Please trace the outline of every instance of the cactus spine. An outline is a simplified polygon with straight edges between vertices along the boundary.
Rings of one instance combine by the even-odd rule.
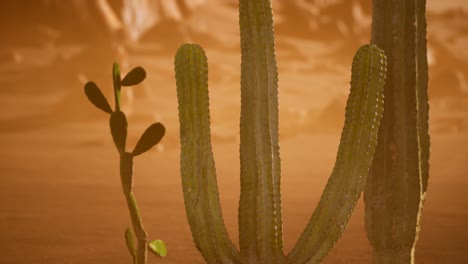
[[[374,263],[414,263],[414,249],[419,229],[419,222],[428,180],[430,143],[428,129],[428,97],[427,93],[428,75],[426,32],[425,0],[373,0],[372,42],[382,48],[386,53],[388,60],[388,76],[385,89],[385,109],[379,133],[378,145],[365,189],[366,221],[367,236],[374,250]]]
[[[274,49],[273,18],[269,0],[239,0],[242,60],[241,69],[241,122],[240,126],[241,194],[239,208],[239,233],[240,251],[237,250],[229,238],[224,225],[219,201],[214,162],[211,147],[209,119],[208,76],[207,59],[201,47],[194,44],[186,44],[180,47],[175,58],[175,66],[179,112],[181,149],[181,172],[186,212],[195,245],[208,263],[317,263],[325,257],[342,233],[363,189],[377,141],[377,133],[383,109],[383,90],[386,68],[386,59],[383,51],[373,45],[365,45],[359,49],[353,61],[351,90],[346,109],[346,119],[335,166],[318,206],[304,232],[292,251],[287,257],[283,253],[280,187],[280,164],[278,134],[278,80]]]

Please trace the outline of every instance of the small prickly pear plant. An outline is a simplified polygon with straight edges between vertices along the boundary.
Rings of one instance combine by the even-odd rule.
[[[159,256],[163,257],[168,253],[164,242],[160,240],[155,240],[148,243],[147,233],[144,228],[140,212],[134,195],[132,190],[133,180],[133,158],[149,150],[161,140],[165,133],[165,127],[160,123],[155,123],[148,127],[137,143],[132,152],[126,151],[126,143],[128,122],[125,115],[121,110],[121,94],[122,86],[131,86],[136,85],[143,81],[146,77],[146,71],[141,67],[137,67],[132,70],[121,80],[119,65],[115,63],[113,66],[113,79],[115,103],[115,110],[112,109],[104,95],[95,83],[91,81],[85,84],[85,93],[91,103],[104,112],[110,114],[110,127],[112,138],[120,156],[120,173],[122,186],[129,210],[133,227],[133,231],[129,228],[126,229],[125,234],[126,245],[133,259],[133,264],[143,264],[147,263],[147,247],[152,252]]]
[[[364,193],[366,230],[368,238],[373,248],[374,263],[414,263],[414,252],[429,175],[430,138],[428,128],[428,69],[427,54],[425,0],[373,0],[372,41],[386,52],[388,60],[388,75],[385,87],[385,100],[382,124],[378,132],[379,136],[376,151]]]
[[[358,50],[352,64],[351,88],[346,108],[346,118],[337,155],[335,166],[316,209],[304,231],[290,253],[286,256],[283,251],[281,199],[280,186],[281,174],[278,135],[278,78],[274,47],[273,20],[270,0],[239,0],[242,62],[241,67],[241,104],[240,137],[241,187],[238,217],[240,250],[238,250],[228,236],[221,211],[210,134],[207,58],[202,48],[195,44],[184,44],[179,48],[175,57],[175,71],[179,109],[181,152],[181,174],[186,212],[195,245],[208,263],[262,263],[266,264],[285,263],[318,263],[326,256],[343,232],[364,187],[377,142],[377,134],[383,109],[383,89],[386,73],[386,58],[383,51],[374,45],[365,45]]]

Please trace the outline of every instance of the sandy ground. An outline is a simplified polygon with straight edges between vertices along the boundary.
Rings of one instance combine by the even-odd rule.
[[[83,93],[83,80],[95,80],[111,99],[110,69],[115,56],[104,48],[80,53],[86,46],[69,46],[19,47],[0,51],[0,264],[39,263],[56,264],[73,263],[130,263],[123,236],[125,228],[131,225],[120,184],[117,155],[110,136],[107,117],[90,105]],[[350,74],[349,66],[354,52],[368,37],[359,37],[326,42],[278,34],[276,44],[280,83],[280,138],[282,169],[282,187],[285,252],[289,252],[305,226],[315,207],[332,169],[339,141]],[[468,186],[468,100],[466,82],[468,75],[468,54],[464,48],[468,40],[465,21],[448,28],[448,21],[463,21],[464,16],[449,15],[431,23],[429,44],[434,46],[436,62],[431,68],[432,80],[431,125],[432,147],[429,188],[422,221],[422,228],[416,250],[417,263],[468,263],[468,201],[466,193]],[[194,246],[185,216],[180,180],[177,105],[173,66],[173,56],[180,42],[176,41],[165,46],[158,44],[135,46],[128,60],[132,66],[141,65],[149,72],[145,84],[135,88],[134,100],[125,93],[125,111],[129,113],[129,146],[133,146],[150,122],[161,121],[168,131],[159,147],[135,159],[135,192],[150,239],[163,239],[170,250],[165,259],[149,256],[149,263],[205,263]],[[238,141],[240,102],[239,82],[240,62],[236,14],[207,10],[210,15],[198,14],[193,19],[208,17],[208,25],[229,28],[215,32],[222,40],[200,37],[198,42],[206,48],[210,66],[210,91],[213,145],[224,217],[231,239],[237,243],[237,212],[239,192],[239,156]],[[371,263],[371,249],[365,235],[363,205],[361,200],[344,234],[323,263]],[[76,54],[69,60],[62,54]],[[432,9],[438,9],[433,0]]]
[[[123,239],[123,231],[130,223],[119,184],[117,157],[113,150],[112,143],[105,133],[107,126],[100,124],[80,123],[28,132],[2,135],[1,164],[2,182],[0,186],[1,204],[0,226],[2,237],[0,241],[1,263],[130,263]],[[430,187],[425,207],[420,238],[416,251],[417,263],[466,263],[468,246],[467,208],[466,191],[468,184],[466,177],[468,149],[460,146],[468,145],[468,135],[453,136],[433,135]],[[169,255],[163,259],[151,256],[150,263],[203,263],[202,258],[193,246],[184,211],[178,167],[179,150],[170,149],[162,152],[154,150],[135,161],[136,172],[135,192],[143,213],[144,221],[151,238],[165,240],[169,249]],[[337,135],[299,134],[281,142],[283,179],[282,183],[285,251],[289,251],[305,225],[315,206],[332,168],[339,139]],[[237,143],[220,143],[214,145],[221,197],[226,224],[233,240],[237,241],[237,207],[239,191],[238,168],[238,147]],[[371,263],[371,250],[365,236],[363,221],[363,206],[360,202],[342,238],[323,263]]]

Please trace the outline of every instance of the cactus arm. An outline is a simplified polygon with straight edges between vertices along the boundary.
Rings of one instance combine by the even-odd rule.
[[[242,57],[241,72],[241,111],[240,134],[241,186],[241,193],[239,207],[239,225],[240,247],[243,263],[282,263],[284,259],[282,240],[282,227],[280,185],[280,162],[278,136],[278,79],[276,61],[274,51],[273,18],[269,0],[252,1],[248,0],[241,0],[239,4],[240,28]]]
[[[388,81],[385,88],[385,109],[376,152],[369,176],[365,191],[366,229],[369,240],[374,250],[374,263],[414,263],[414,248],[417,238],[419,223],[424,197],[427,187],[429,163],[428,105],[427,88],[428,71],[427,66],[425,1],[417,0],[403,1],[373,0],[372,42],[384,49],[387,54],[388,62]]]
[[[319,263],[328,253],[341,235],[353,211],[365,184],[367,174],[372,160],[377,141],[377,133],[383,109],[383,86],[385,81],[386,61],[384,53],[377,47],[373,45],[365,45],[357,51],[353,61],[351,83],[351,89],[346,108],[345,124],[342,133],[336,161],[333,171],[320,200],[305,230],[291,252],[288,256],[288,263]]]
[[[132,190],[133,170],[133,155],[127,152],[120,155],[120,170],[122,186],[129,210],[134,231],[137,238],[137,251],[135,263],[140,264],[146,264],[147,258],[147,233],[143,225],[142,220],[138,206]]]
[[[181,153],[181,174],[186,212],[195,245],[208,263],[240,263],[239,253],[229,238],[223,221],[219,198],[216,176],[215,165],[213,157],[210,136],[209,106],[208,85],[207,81],[208,75],[207,59],[203,50],[200,46],[193,44],[185,44],[178,49],[175,59],[175,65],[177,92],[179,107]]]

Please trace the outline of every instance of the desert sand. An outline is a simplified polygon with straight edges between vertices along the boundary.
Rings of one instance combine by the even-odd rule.
[[[20,45],[2,48],[0,66],[0,224],[0,263],[11,264],[36,263],[58,264],[71,263],[130,263],[131,259],[125,247],[124,230],[131,225],[120,184],[117,154],[109,132],[108,117],[90,104],[83,93],[83,83],[87,80],[94,80],[111,100],[111,67],[116,55],[97,45],[91,48],[84,44],[56,43],[52,45]],[[133,92],[124,94],[125,109],[129,114],[129,148],[134,145],[145,128],[153,122],[162,122],[167,128],[166,135],[158,147],[135,159],[135,176],[134,189],[150,239],[163,239],[169,248],[167,258],[149,255],[149,263],[205,263],[194,246],[185,215],[179,169],[180,152],[176,92],[173,68],[173,55],[182,41],[196,42],[206,47],[209,63],[210,108],[212,123],[212,140],[224,217],[231,239],[237,243],[237,212],[239,193],[239,169],[240,59],[236,9],[214,5],[203,8],[189,19],[203,19],[205,28],[226,27],[208,34],[190,27],[192,34],[168,40],[157,35],[130,48],[128,59],[130,67],[141,65],[148,71],[148,79]],[[289,35],[283,23],[275,39],[279,71],[280,141],[282,168],[282,198],[285,252],[289,252],[311,216],[333,167],[344,116],[344,102],[349,91],[350,65],[354,51],[368,40],[369,25],[348,35],[337,30],[325,33],[318,30]],[[467,12],[458,7],[442,11],[435,4],[429,17],[429,46],[431,54],[431,151],[429,188],[423,213],[422,226],[416,250],[416,263],[468,263],[468,201],[467,197],[468,181],[468,93]],[[324,263],[372,263],[371,249],[364,230],[364,207],[361,199],[343,235]],[[302,36],[310,33],[334,35],[326,40]]]

